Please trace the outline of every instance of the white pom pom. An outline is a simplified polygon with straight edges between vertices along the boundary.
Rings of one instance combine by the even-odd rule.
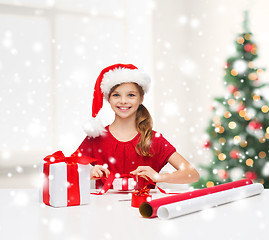
[[[106,131],[101,121],[97,118],[93,118],[84,124],[84,130],[89,137],[93,137],[94,138],[104,134]]]

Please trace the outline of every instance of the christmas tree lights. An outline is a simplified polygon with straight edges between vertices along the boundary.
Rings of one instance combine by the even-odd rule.
[[[226,87],[227,93],[224,97],[215,98],[215,103],[212,109],[213,117],[207,129],[208,138],[204,144],[204,148],[212,150],[212,158],[209,164],[201,166],[201,178],[199,182],[192,185],[197,188],[210,187],[227,182],[234,181],[243,178],[249,178],[257,182],[263,183],[265,187],[269,189],[269,105],[262,95],[260,90],[266,84],[260,84],[258,79],[265,69],[255,67],[254,60],[258,57],[257,52],[257,47],[252,38],[252,34],[248,29],[248,15],[245,11],[244,28],[244,32],[237,37],[235,42],[236,48],[236,55],[227,59],[224,69],[225,73],[224,78],[224,83]]]

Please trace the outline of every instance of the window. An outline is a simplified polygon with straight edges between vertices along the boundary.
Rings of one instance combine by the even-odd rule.
[[[104,67],[118,62],[131,63],[149,70],[151,69],[151,27],[150,6],[146,7],[144,1],[103,0],[101,6],[100,1],[76,0],[53,1],[21,0],[14,1],[6,0],[0,0],[0,34],[1,38],[0,53],[0,107],[1,111],[0,126],[1,134],[0,167],[37,164],[41,162],[43,156],[56,150],[61,150],[67,155],[72,153],[85,136],[81,126],[91,116],[91,103],[93,90],[96,78]],[[105,125],[112,120],[107,104],[101,112]]]

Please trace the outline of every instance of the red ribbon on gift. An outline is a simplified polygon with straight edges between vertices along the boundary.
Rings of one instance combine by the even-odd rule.
[[[80,164],[87,165],[97,160],[91,157],[83,156],[79,149],[77,151],[73,153],[70,157],[65,157],[61,150],[54,153],[51,155],[46,156],[44,159],[45,163],[44,162],[43,172],[45,177],[43,185],[43,202],[48,205],[50,205],[49,184],[49,179],[50,165],[53,164],[57,163],[64,162],[67,164],[67,181],[69,185],[68,184],[67,191],[67,206],[79,205],[80,203],[80,195],[79,182],[78,163]]]
[[[152,196],[149,193],[150,189],[146,186],[145,187],[139,190],[134,191],[132,194],[131,206],[133,207],[137,207],[137,208],[144,202],[148,202],[150,198],[150,201]]]
[[[128,189],[128,177],[126,176],[122,178],[122,190],[123,190],[127,191]]]
[[[108,191],[111,187],[113,182],[116,177],[114,173],[110,172],[110,173],[102,188],[99,193],[93,193],[91,194],[98,195],[102,195]],[[134,175],[128,174],[120,174],[119,177],[122,178],[123,178],[122,184],[122,190],[128,190],[128,179],[131,178],[132,178],[137,182]],[[105,178],[100,178],[103,179]]]
[[[99,178],[102,179],[106,179],[106,180],[100,192],[98,193],[93,193],[91,194],[97,195],[101,195],[107,192],[111,187],[113,182],[116,177],[114,173],[110,172],[110,174],[107,179],[105,177]],[[120,177],[123,178],[123,183],[122,189],[124,190],[128,190],[128,178],[133,178],[136,183],[137,183],[136,176],[131,174],[121,174]],[[179,193],[175,193],[169,192],[169,193],[164,190],[156,185],[150,178],[149,180],[149,184],[144,187],[146,187],[151,184],[155,185],[161,193],[168,194],[177,194]],[[127,180],[124,181],[124,179],[125,179]]]

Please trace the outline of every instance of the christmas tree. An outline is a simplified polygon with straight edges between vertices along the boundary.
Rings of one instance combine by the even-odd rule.
[[[210,149],[213,156],[209,164],[201,166],[201,180],[197,183],[193,184],[193,187],[198,188],[208,187],[245,178],[249,178],[256,182],[263,183],[265,188],[269,188],[269,105],[261,94],[261,90],[266,84],[259,84],[259,76],[265,69],[255,67],[254,60],[258,57],[257,52],[257,46],[252,39],[252,34],[248,29],[248,15],[246,11],[243,26],[244,26],[244,33],[238,35],[235,42],[236,48],[236,55],[232,57],[228,58],[225,68],[224,82],[226,90],[225,97],[215,98],[214,107],[212,107],[213,117],[206,131],[209,139],[204,142],[204,147]]]

